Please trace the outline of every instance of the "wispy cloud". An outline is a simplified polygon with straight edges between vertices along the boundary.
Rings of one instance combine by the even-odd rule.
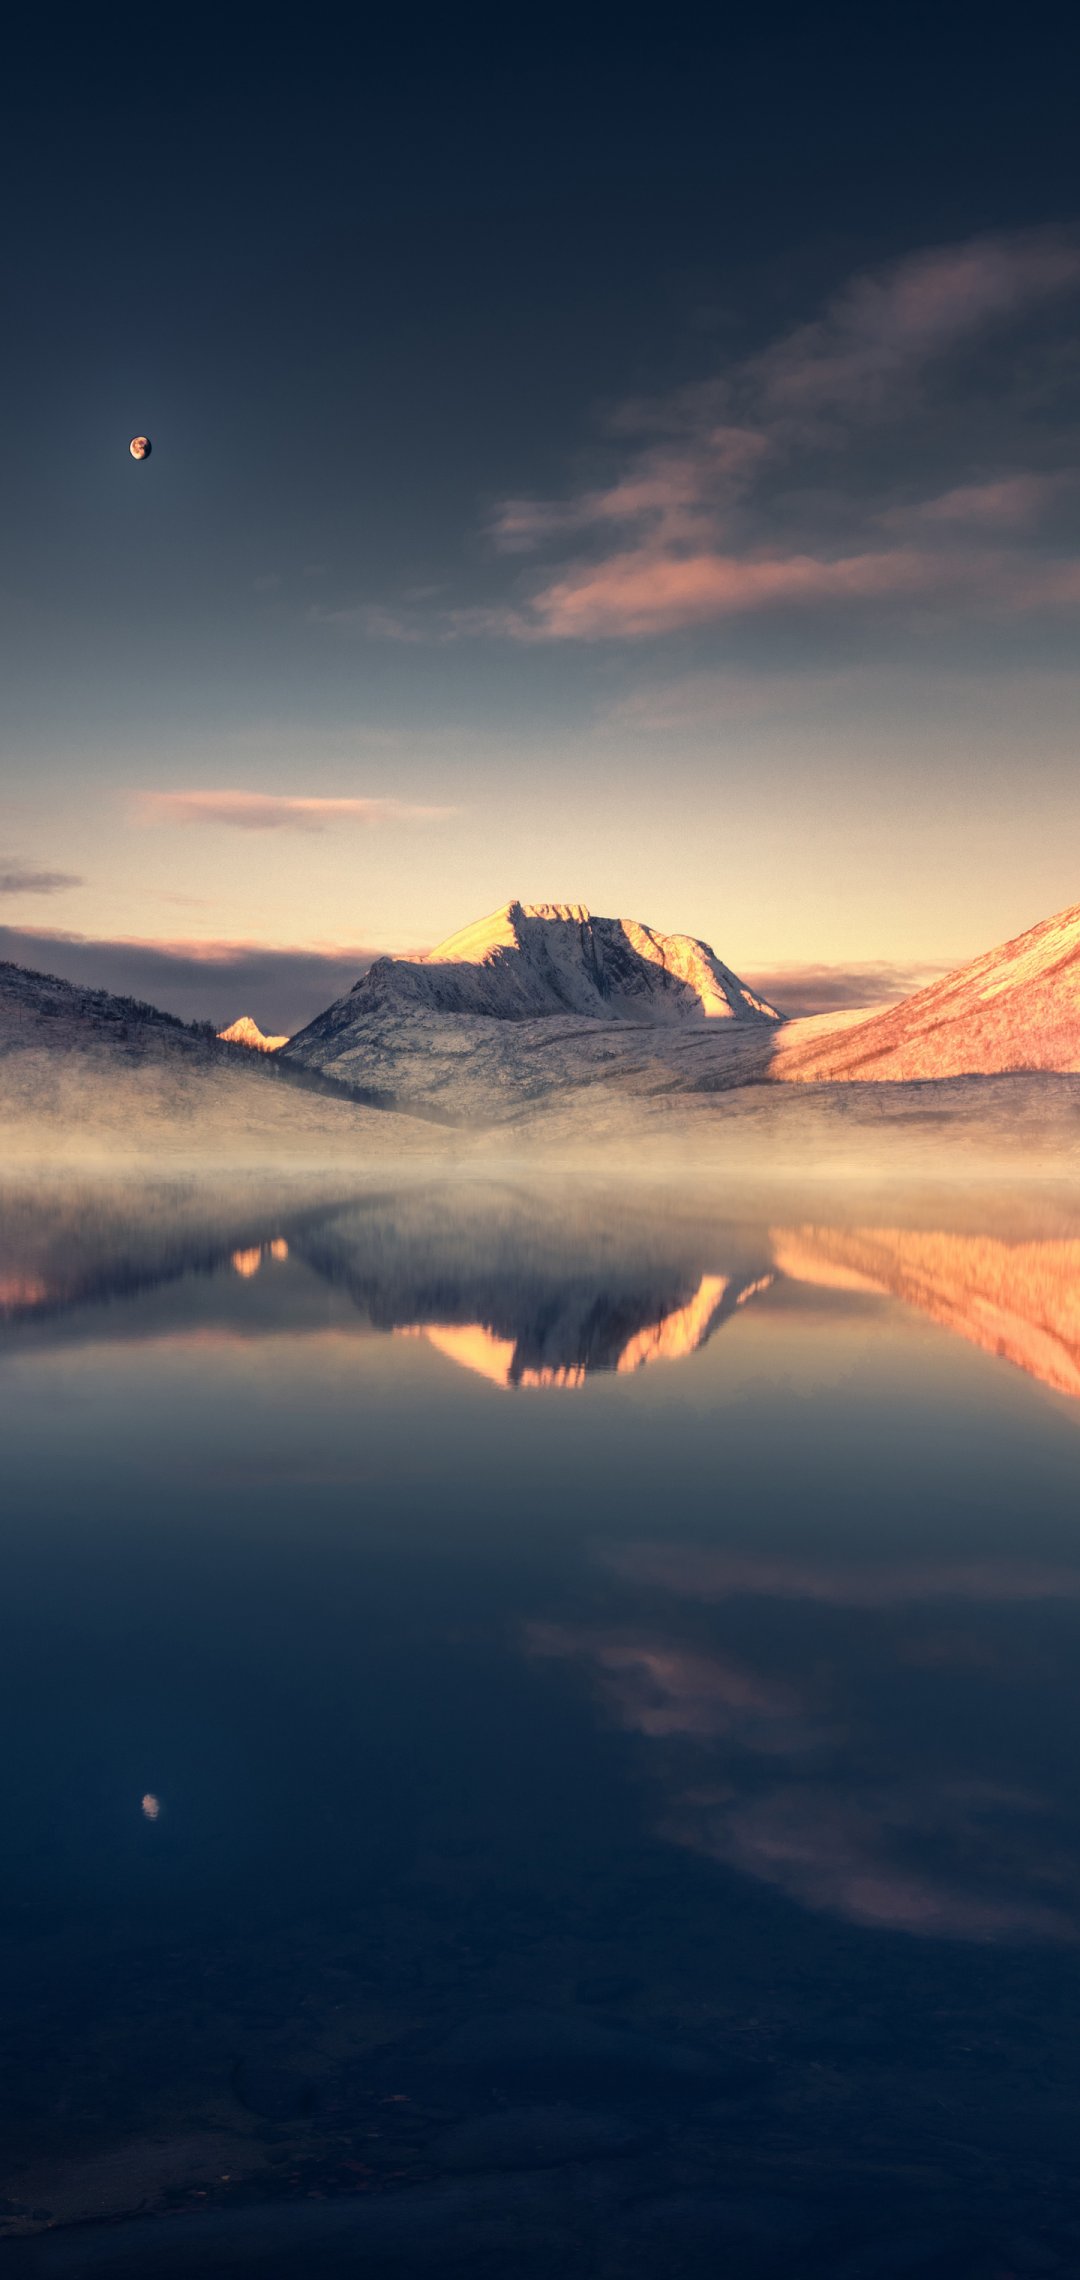
[[[804,417],[821,413],[875,414],[904,401],[932,364],[996,325],[1007,323],[1080,284],[1080,234],[1051,229],[985,236],[963,244],[919,252],[877,272],[859,275],[830,302],[821,317],[790,332],[744,368],[771,413]]]
[[[809,1601],[848,1608],[888,1608],[951,1600],[976,1604],[1009,1604],[1080,1597],[1080,1567],[1011,1559],[879,1561],[837,1562],[751,1555],[687,1546],[640,1545],[611,1554],[609,1563],[620,1575],[649,1587],[712,1603],[743,1597]]]
[[[84,884],[81,876],[67,872],[41,869],[9,859],[6,863],[0,858],[0,895],[50,895],[70,890]]]
[[[777,1747],[778,1727],[785,1747],[795,1746],[799,1703],[789,1689],[732,1660],[650,1638],[550,1624],[534,1624],[526,1631],[528,1650],[536,1656],[579,1662],[594,1672],[620,1725],[652,1738],[681,1735],[702,1738],[737,1734],[743,1746],[769,1754]]]
[[[1080,1890],[1071,1825],[1042,1798],[984,1775],[966,1721],[960,1734],[916,1720],[919,1748],[898,1764],[888,1736],[880,1738],[875,1779],[867,1779],[866,1707],[855,1701],[850,1725],[816,1626],[785,1637],[812,1666],[801,1684],[752,1666],[665,1633],[535,1624],[526,1633],[526,1651],[578,1666],[596,1687],[605,1715],[639,1740],[659,1791],[658,1833],[785,1895],[798,1905],[881,1931],[983,1942],[1040,1939],[1074,1942],[1080,1930]],[[980,1602],[1055,1595],[1054,1572],[999,1563],[956,1563],[934,1584],[931,1563],[912,1562],[883,1575],[884,1591],[864,1590],[874,1564],[842,1563],[818,1573],[810,1562],[732,1557],[728,1581],[735,1590],[759,1590],[864,1611],[954,1595]],[[612,1561],[620,1573],[649,1589],[657,1582],[698,1595],[695,1560],[726,1557],[667,1545],[644,1559],[624,1550]]]
[[[136,795],[135,810],[138,820],[146,824],[215,825],[252,831],[281,830],[318,831],[340,821],[369,826],[400,823],[431,823],[443,821],[456,812],[452,807],[423,805],[386,797],[325,797],[251,792],[237,789],[211,789],[207,790],[143,791]]]
[[[763,1794],[688,1795],[669,1820],[669,1834],[692,1848],[778,1889],[796,1902],[873,1929],[984,1942],[1033,1938],[1073,1942],[1078,1934],[1075,1878],[1064,1888],[1058,1859],[1061,1837],[1038,1800],[1010,1796],[988,1786],[896,1782],[875,1792],[826,1783],[779,1786]],[[949,1867],[925,1865],[925,1856],[949,1846]]]
[[[522,632],[531,639],[641,638],[777,607],[819,602],[855,603],[893,597],[923,598],[957,583],[957,565],[947,558],[909,548],[879,550],[826,559],[805,553],[786,555],[739,555],[711,551],[689,554],[673,552],[665,539],[570,571],[536,594]]]
[[[1067,409],[1053,413],[1057,347],[1039,334],[1068,296],[1080,296],[1080,230],[1048,229],[996,235],[918,253],[850,280],[817,316],[705,380],[656,400],[622,405],[608,426],[609,474],[550,500],[516,496],[499,503],[488,519],[488,536],[499,556],[564,557],[517,580],[512,595],[429,612],[372,605],[336,614],[370,636],[406,641],[483,636],[529,642],[641,641],[763,613],[940,612],[986,615],[1076,610],[1080,595],[1073,533],[1065,523],[1046,529],[1075,486],[1076,443]],[[970,418],[971,360],[978,353],[979,421]],[[903,420],[903,454],[898,461],[893,436]]]
[[[1077,477],[1071,468],[1054,474],[1027,474],[1004,476],[994,481],[962,485],[881,518],[885,521],[916,521],[931,525],[957,525],[1002,532],[1031,530],[1046,512],[1076,489]]]

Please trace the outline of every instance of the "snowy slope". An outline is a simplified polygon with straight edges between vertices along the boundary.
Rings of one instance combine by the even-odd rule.
[[[842,1032],[805,1044],[795,1036],[783,1042],[772,1074],[794,1081],[903,1081],[1016,1071],[1080,1072],[1080,904],[1037,925],[887,1011]]]

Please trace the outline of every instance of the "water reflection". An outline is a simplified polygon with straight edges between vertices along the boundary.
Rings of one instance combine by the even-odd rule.
[[[579,1313],[558,1321],[546,1307],[509,1337],[483,1323],[427,1322],[400,1326],[399,1335],[422,1336],[444,1357],[506,1388],[580,1390],[591,1373],[610,1371],[626,1376],[655,1363],[682,1360],[701,1349],[734,1310],[771,1285],[773,1275],[762,1275],[740,1282],[721,1274],[703,1274],[691,1299],[654,1317],[655,1294],[645,1289],[635,1299],[614,1300],[599,1287],[582,1321]],[[542,1361],[530,1358],[540,1350],[569,1351],[573,1358]],[[627,1318],[637,1311],[647,1316],[640,1329],[629,1330]],[[505,1300],[500,1319],[506,1320]]]
[[[429,1185],[352,1192],[291,1186],[9,1191],[2,1207],[0,1373],[7,1523],[0,1698],[15,1745],[0,1754],[7,1861],[0,1922],[8,2064],[1,2087],[0,2256],[14,2271],[516,2273],[833,2280],[909,2268],[951,2280],[1069,2268],[1080,2226],[1074,2152],[1080,2117],[1080,1819],[1073,1763],[1080,1663],[1077,1227],[1070,1201],[1044,1193],[954,1196]]]
[[[854,1302],[893,1299],[1072,1399],[1080,1398],[1080,1237],[1071,1232],[1012,1238],[962,1227],[851,1224],[844,1199],[833,1220],[786,1224],[662,1194],[617,1199],[511,1188],[409,1188],[397,1194],[276,1202],[268,1225],[226,1191],[180,1195],[172,1188],[115,1194],[99,1186],[81,1214],[71,1199],[19,1190],[3,1199],[0,1244],[0,1322],[55,1316],[228,1268],[241,1283],[292,1260],[348,1298],[357,1316],[376,1329],[422,1340],[451,1363],[504,1388],[575,1391],[597,1374],[626,1374],[697,1355],[726,1323],[752,1303],[807,1289]],[[220,1315],[220,1302],[207,1284],[204,1312]],[[953,1210],[970,1220],[973,1205],[953,1199]]]
[[[1080,1398],[1080,1239],[1007,1242],[990,1236],[882,1227],[811,1226],[771,1231],[772,1253],[778,1269],[790,1278],[824,1288],[889,1294],[928,1315],[936,1324],[1007,1360],[1058,1391]]]

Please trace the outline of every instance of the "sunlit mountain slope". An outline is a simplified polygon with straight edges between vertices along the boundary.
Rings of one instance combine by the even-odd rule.
[[[858,1025],[805,1042],[793,1034],[781,1047],[772,1073],[794,1081],[904,1081],[1012,1071],[1080,1071],[1080,905],[1075,905],[989,952],[894,1007]]]

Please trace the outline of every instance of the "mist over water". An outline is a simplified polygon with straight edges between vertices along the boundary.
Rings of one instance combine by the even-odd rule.
[[[474,1167],[470,1177],[380,1168],[377,1185],[343,1169],[109,1180],[88,1171],[8,1185],[0,1201],[0,1388],[7,1517],[0,1676],[12,1745],[0,1765],[7,1859],[0,1927],[6,2025],[0,2271],[604,2275],[989,2275],[1073,2269],[1080,2250],[1076,2147],[1080,1826],[1073,1759],[1080,1658],[1080,1209],[1067,1179],[807,1179],[784,1174],[633,1182]]]

